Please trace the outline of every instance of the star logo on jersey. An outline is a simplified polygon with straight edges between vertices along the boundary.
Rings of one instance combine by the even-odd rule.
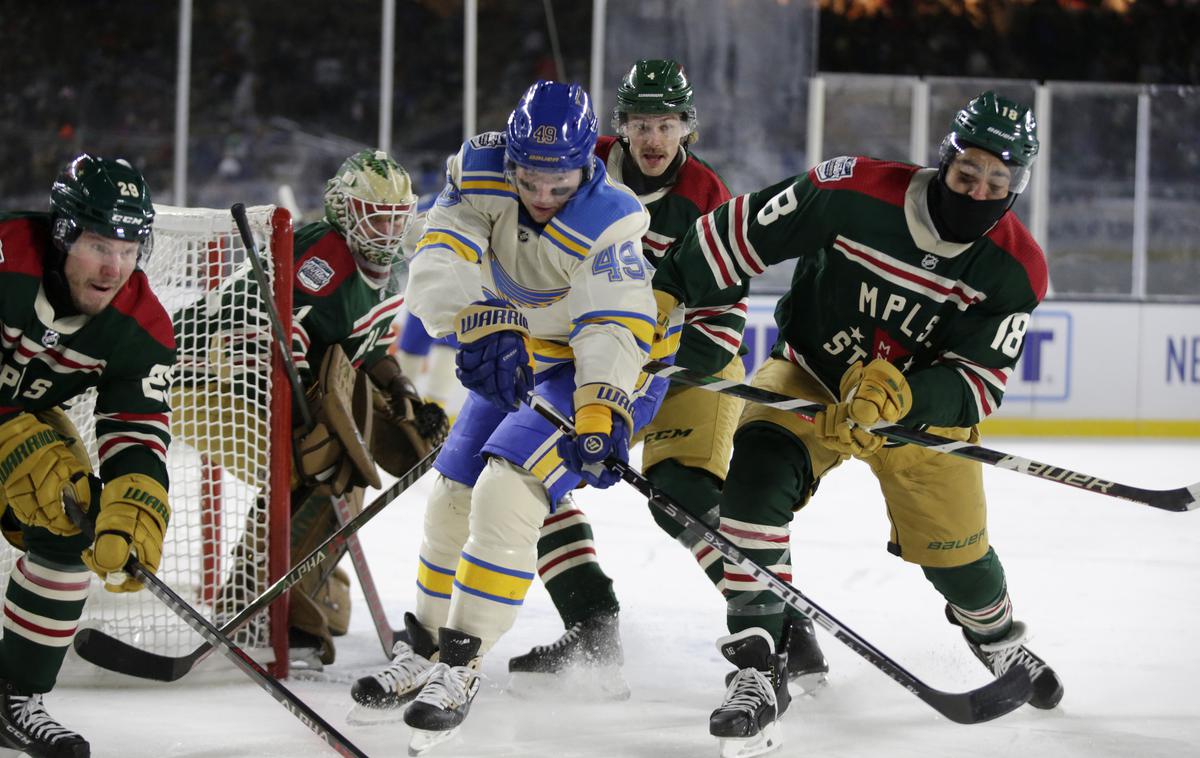
[[[51,329],[47,329],[43,334],[41,338],[41,343],[44,347],[51,348],[58,344],[60,337],[59,333]]]
[[[925,255],[921,262],[922,269],[933,270],[936,266],[938,262],[938,257],[931,253]]]

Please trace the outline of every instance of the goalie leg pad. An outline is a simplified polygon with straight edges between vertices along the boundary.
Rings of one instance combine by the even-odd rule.
[[[470,522],[470,534],[459,562],[447,626],[482,639],[481,656],[512,626],[535,574],[537,558],[536,543],[549,506],[545,488],[537,477],[506,460],[492,457],[475,487]]]
[[[464,545],[467,541],[472,498],[472,487],[440,475],[436,479],[426,509],[424,520],[424,535],[419,555],[417,587],[416,616],[431,635],[436,638],[438,628],[447,625],[455,571]]]

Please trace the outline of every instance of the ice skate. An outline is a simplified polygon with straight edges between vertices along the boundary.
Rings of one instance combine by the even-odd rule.
[[[991,642],[979,643],[973,641],[964,633],[964,637],[972,652],[995,676],[999,677],[1015,665],[1026,667],[1033,684],[1033,695],[1029,702],[1031,706],[1041,709],[1052,709],[1058,705],[1064,693],[1062,682],[1052,668],[1023,644],[1027,636],[1026,624],[1015,620],[1010,630],[1002,639]]]
[[[813,622],[806,618],[788,618],[784,636],[783,647],[787,654],[787,677],[789,682],[796,685],[806,694],[813,694],[827,683],[828,663],[816,639]]]
[[[774,642],[762,628],[752,628],[720,639],[718,646],[723,655],[738,668],[729,681],[723,704],[710,715],[710,734],[720,739],[720,758],[750,758],[776,750],[783,743],[778,721],[791,702],[786,680],[787,653],[774,653]]]
[[[80,735],[69,730],[52,717],[45,709],[42,694],[23,694],[10,682],[0,678],[0,746],[17,750],[33,758],[88,758],[90,751],[89,743]]]
[[[432,748],[454,737],[467,715],[480,686],[478,670],[480,639],[459,631],[443,627],[439,631],[439,639],[441,660],[428,671],[426,682],[415,699],[404,711],[404,722],[414,729],[407,752],[411,756],[421,756]]]
[[[527,653],[509,660],[510,681],[507,690],[518,697],[563,696],[585,700],[624,700],[630,698],[630,690],[621,670],[624,660],[619,634],[618,615],[614,612],[597,615],[571,624],[559,639],[547,645],[536,646]]]
[[[356,704],[346,718],[349,723],[362,725],[397,721],[404,715],[401,706],[415,698],[427,680],[437,655],[437,644],[412,613],[404,613],[405,631],[392,647],[393,660],[378,673],[360,678],[352,687],[351,694]]]

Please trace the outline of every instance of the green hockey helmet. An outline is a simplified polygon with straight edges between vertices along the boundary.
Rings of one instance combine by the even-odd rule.
[[[612,126],[617,133],[625,137],[624,126],[629,114],[661,115],[679,113],[685,128],[683,141],[690,141],[696,131],[697,121],[693,88],[680,63],[672,59],[644,59],[636,62],[623,79],[617,90]]]
[[[365,149],[347,158],[325,187],[324,202],[327,220],[343,234],[351,251],[375,266],[390,266],[402,253],[401,242],[416,212],[417,199],[409,173],[383,150]]]
[[[84,153],[72,160],[57,177],[50,190],[50,206],[53,242],[63,256],[84,231],[91,231],[107,238],[139,242],[139,263],[150,251],[155,212],[144,176],[124,159],[110,160]]]
[[[1031,169],[1039,149],[1036,120],[1031,109],[1015,101],[1004,98],[989,90],[972,99],[953,119],[950,131],[942,141],[939,156],[943,169],[957,155],[969,147],[977,147],[998,156],[1011,169],[1010,192],[1017,195],[1027,187]]]

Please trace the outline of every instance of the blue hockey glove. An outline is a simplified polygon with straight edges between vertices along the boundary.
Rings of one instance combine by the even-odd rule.
[[[612,486],[622,477],[602,463],[611,457],[624,463],[628,463],[630,431],[633,425],[630,415],[630,400],[622,390],[607,384],[595,383],[578,388],[575,393],[575,437],[561,437],[557,444],[557,450],[567,469],[579,475],[590,485],[602,489]]]
[[[486,398],[499,409],[508,412],[515,411],[534,385],[533,373],[526,342],[529,333],[527,322],[518,310],[505,301],[498,299],[489,299],[469,305],[456,315],[456,335],[460,345],[456,354],[456,375],[464,387]]]

